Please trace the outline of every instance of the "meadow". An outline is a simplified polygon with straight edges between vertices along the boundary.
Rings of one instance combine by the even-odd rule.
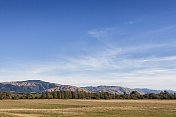
[[[0,100],[0,117],[176,117],[176,101],[174,100],[115,100],[117,99],[111,100],[92,100],[70,99],[39,99],[37,100]]]

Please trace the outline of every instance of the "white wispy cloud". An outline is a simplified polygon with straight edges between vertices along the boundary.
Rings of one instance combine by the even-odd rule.
[[[83,86],[85,81],[89,85],[118,85],[134,87],[142,87],[149,86],[152,79],[157,85],[160,89],[164,82],[158,83],[162,78],[165,82],[168,78],[171,80],[167,82],[171,82],[175,81],[175,68],[171,68],[167,66],[171,66],[176,65],[176,56],[147,58],[132,59],[128,58],[122,58],[118,55],[120,55],[122,51],[118,49],[112,50],[109,49],[103,52],[95,54],[97,55],[82,56],[75,58],[64,58],[67,60],[64,62],[51,62],[38,64],[34,63],[29,65],[25,63],[22,69],[22,63],[19,63],[20,69],[15,68],[19,68],[17,62],[13,68],[8,69],[4,68],[4,70],[0,69],[1,73],[0,78],[5,78],[8,80],[31,79],[42,79],[47,81],[51,81],[60,83]],[[144,83],[145,81],[146,85],[139,85]],[[67,74],[62,74],[65,73]]]
[[[136,18],[138,19],[134,19],[124,22],[124,24],[130,24],[131,25],[142,22],[144,20],[141,18]]]
[[[135,57],[131,57],[132,54],[134,56],[139,53],[150,52],[156,49],[169,48],[176,48],[175,44],[171,42],[165,43],[154,43],[150,44],[146,43],[137,45],[129,46],[119,46],[111,42],[110,39],[116,38],[120,35],[126,34],[116,30],[118,29],[109,28],[104,30],[97,30],[89,31],[88,34],[97,39],[103,42],[104,49],[100,51],[95,51],[88,55],[82,55],[75,57],[63,57],[62,60],[56,59],[55,61],[41,62],[14,61],[10,64],[5,66],[0,66],[0,77],[1,81],[7,80],[8,81],[30,79],[40,79],[48,81],[55,82],[63,84],[67,84],[80,86],[91,85],[119,85],[129,87],[143,87],[152,88],[165,89],[169,88],[174,89],[176,88],[174,83],[176,75],[175,71],[176,69],[176,55],[160,56],[149,56]],[[170,29],[164,29],[169,31]]]

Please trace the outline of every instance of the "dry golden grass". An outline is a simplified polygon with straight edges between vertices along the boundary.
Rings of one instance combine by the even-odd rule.
[[[0,117],[176,117],[176,101],[174,100],[70,100],[55,99],[51,100],[1,100],[0,103]]]

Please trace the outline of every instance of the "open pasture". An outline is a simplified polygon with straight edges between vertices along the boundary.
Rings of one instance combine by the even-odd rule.
[[[56,99],[44,100],[40,99],[42,100],[0,100],[0,117],[176,117],[176,101],[174,100],[79,100],[69,99],[71,100],[61,99]]]

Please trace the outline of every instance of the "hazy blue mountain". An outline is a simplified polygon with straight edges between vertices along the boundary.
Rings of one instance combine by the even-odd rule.
[[[137,92],[150,93],[154,93],[158,94],[162,91],[164,90],[156,90],[144,88],[136,88],[133,90],[139,91]],[[176,93],[176,91],[170,90],[165,90],[168,91],[170,93]]]

